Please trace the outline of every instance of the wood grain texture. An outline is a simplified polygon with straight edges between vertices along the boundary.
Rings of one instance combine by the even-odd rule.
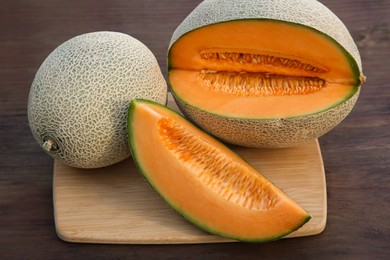
[[[320,235],[282,240],[265,244],[219,243],[196,245],[113,245],[64,243],[56,235],[52,202],[53,160],[38,147],[30,132],[26,114],[28,92],[38,67],[52,50],[64,41],[78,34],[99,30],[112,30],[125,32],[138,38],[151,48],[156,56],[163,72],[166,73],[165,56],[170,37],[178,24],[202,0],[98,0],[4,0],[0,6],[0,150],[0,259],[75,259],[178,258],[182,257],[227,259],[239,257],[243,259],[272,259],[388,259],[390,252],[390,104],[390,51],[390,0],[320,0],[336,13],[349,29],[359,48],[363,63],[363,69],[367,79],[356,106],[352,112],[338,127],[319,139],[325,167],[328,199],[327,228]]]
[[[58,236],[68,242],[135,244],[176,244],[234,242],[228,239],[210,235],[192,225],[171,209],[147,183],[137,169],[131,158],[123,162],[109,167],[98,169],[79,169],[67,166],[57,161],[54,165],[53,198],[56,228]],[[322,158],[318,141],[315,140],[307,144],[295,148],[283,149],[251,149],[234,146],[232,149],[311,214],[313,218],[300,229],[288,235],[287,237],[296,237],[316,235],[322,232],[325,228],[327,215],[326,184]],[[168,106],[178,111],[171,95]]]

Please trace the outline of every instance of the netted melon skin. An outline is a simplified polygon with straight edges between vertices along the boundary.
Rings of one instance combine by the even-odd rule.
[[[284,148],[297,146],[306,143],[327,133],[339,124],[352,110],[358,98],[360,90],[360,88],[351,98],[333,108],[318,113],[305,116],[291,118],[269,119],[245,119],[225,117],[209,113],[195,107],[189,105],[173,94],[173,96],[178,106],[185,116],[201,128],[224,142],[245,147],[258,148]]]
[[[103,31],[84,34],[75,37],[58,46],[44,61],[37,72],[30,90],[28,105],[28,119],[33,136],[42,147],[46,138],[53,138],[58,146],[58,150],[50,152],[53,157],[70,166],[82,168],[97,168],[107,166],[121,161],[130,156],[130,152],[127,141],[126,123],[127,111],[130,101],[136,98],[149,99],[161,104],[166,104],[167,98],[167,85],[156,59],[152,52],[142,43],[136,39],[123,33]]]
[[[348,30],[344,24],[334,13],[321,3],[315,0],[301,0],[297,1],[285,0],[222,0],[205,0],[194,9],[175,30],[172,36],[170,43],[169,48],[182,36],[191,31],[204,26],[229,21],[247,19],[267,19],[283,21],[306,26],[314,29],[331,37],[345,49],[355,60],[360,71],[362,71],[362,67],[360,55],[356,45]]]

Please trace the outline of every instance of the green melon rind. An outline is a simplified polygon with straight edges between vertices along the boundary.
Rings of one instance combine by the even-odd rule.
[[[362,71],[361,59],[356,45],[348,30],[342,21],[330,10],[318,1],[312,0],[288,1],[290,0],[226,0],[222,1],[212,0],[205,0],[196,7],[184,20],[173,33],[170,43],[169,48],[181,37],[185,34],[200,27],[227,21],[247,19],[266,19],[283,21],[295,24],[299,24],[314,29],[327,35],[332,38],[342,46],[353,58],[357,65],[360,72]]]
[[[170,113],[178,115],[189,123],[194,124],[175,111],[170,109],[167,107],[149,100],[139,99],[135,99],[131,101],[128,111],[127,122],[128,137],[128,141],[131,153],[135,163],[138,170],[146,181],[161,197],[165,202],[165,203],[182,216],[187,220],[194,225],[207,232],[211,234],[223,237],[244,242],[260,243],[265,242],[273,241],[281,238],[295,231],[301,227],[311,219],[311,216],[308,212],[307,214],[298,225],[292,228],[288,231],[279,235],[265,238],[257,239],[250,239],[242,237],[238,237],[227,234],[219,230],[217,230],[204,223],[200,220],[196,219],[182,210],[174,204],[167,199],[160,191],[158,187],[154,183],[149,176],[147,171],[144,168],[140,162],[139,156],[137,152],[137,147],[134,140],[135,140],[132,129],[135,127],[132,120],[134,113],[136,107],[138,103],[145,103],[153,105],[164,109],[170,112]]]
[[[356,88],[356,92],[347,100],[340,104],[327,110],[305,116],[288,118],[266,119],[252,119],[232,118],[214,114],[202,110],[189,104],[182,100],[172,91],[173,96],[178,106],[185,116],[195,123],[199,127],[210,134],[225,142],[246,147],[263,148],[276,148],[291,147],[306,143],[327,133],[341,122],[352,110],[358,98],[360,92],[360,88]]]

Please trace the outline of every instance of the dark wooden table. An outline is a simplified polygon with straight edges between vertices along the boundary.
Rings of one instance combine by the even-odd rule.
[[[229,257],[254,258],[277,258],[372,259],[390,259],[390,61],[390,0],[323,0],[345,23],[356,41],[361,53],[365,75],[369,78],[362,90],[361,96],[355,108],[348,118],[331,132],[320,138],[326,174],[328,193],[328,220],[326,228],[322,234],[310,237],[288,239],[262,244],[237,243],[192,245],[124,245],[76,244],[63,242],[57,237],[54,224],[52,200],[52,178],[53,160],[41,150],[31,135],[28,124],[26,110],[29,89],[34,76],[41,63],[52,50],[67,39],[86,32],[105,30],[119,31],[130,34],[145,43],[155,54],[163,71],[166,71],[165,56],[170,38],[175,28],[201,0],[104,0],[100,1],[86,0],[3,0],[0,5],[0,182],[0,259],[59,259],[78,258],[85,259],[106,258],[111,259],[132,258],[173,258],[180,257],[224,259]]]

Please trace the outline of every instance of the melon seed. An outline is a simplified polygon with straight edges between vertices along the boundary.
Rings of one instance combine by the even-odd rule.
[[[272,208],[278,203],[280,197],[275,197],[274,193],[271,186],[261,181],[259,177],[250,173],[250,170],[243,165],[233,160],[219,149],[209,144],[200,137],[193,134],[183,126],[171,118],[163,117],[158,121],[159,133],[163,144],[172,154],[194,173],[199,180],[210,189],[228,201],[238,204],[243,207],[250,209],[260,210]]]
[[[267,73],[231,72],[227,72],[223,71],[219,72],[202,70],[199,75],[203,86],[211,89],[216,92],[221,92],[225,94],[241,96],[273,96],[290,95],[309,94],[318,91],[325,86],[325,81],[317,77],[299,77],[275,75]]]
[[[216,51],[212,52],[208,51],[204,51],[200,53],[201,59],[216,62],[228,62],[240,64],[253,64],[258,65],[262,64],[275,66],[276,67],[295,68],[300,70],[318,73],[323,73],[327,72],[327,69],[316,65],[310,64],[306,62],[294,59],[272,55],[266,54],[257,54],[237,52],[220,52]]]
[[[220,71],[213,71],[201,70],[200,75],[202,85],[215,91],[230,95],[247,96],[270,96],[293,95],[300,95],[313,93],[325,87],[325,81],[317,77],[303,77],[279,75],[275,75],[268,73],[257,73],[241,71],[232,72]],[[204,51],[200,53],[201,59],[214,62],[227,62],[235,64],[245,64],[262,65],[294,69],[321,74],[327,72],[327,69],[323,68],[318,65],[309,64],[308,62],[301,61],[294,59],[267,54],[257,54],[241,52],[219,51]]]

